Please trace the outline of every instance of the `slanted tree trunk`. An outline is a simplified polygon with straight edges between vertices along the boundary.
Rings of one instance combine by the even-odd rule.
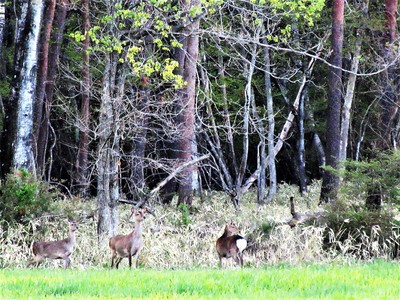
[[[299,100],[302,95],[308,79],[311,75],[315,64],[316,59],[320,54],[322,48],[325,43],[326,39],[325,37],[318,46],[317,52],[317,56],[311,59],[308,64],[307,68],[307,72],[304,74],[296,96],[296,98],[293,102],[292,107],[292,111],[290,111],[282,128],[277,142],[274,147],[274,154],[276,158],[276,156],[282,148],[284,140],[286,139],[293,123],[294,115],[293,111],[298,111]],[[247,179],[242,186],[240,192],[242,194],[246,192],[251,186],[258,177],[259,171],[260,173],[260,168],[257,168]]]
[[[82,11],[84,27],[85,37],[82,50],[82,69],[81,104],[79,126],[79,143],[76,164],[76,169],[77,173],[76,176],[77,192],[83,196],[86,194],[88,187],[88,162],[89,140],[89,123],[90,113],[89,109],[90,97],[90,83],[89,60],[89,52],[90,40],[89,33],[90,25],[89,4],[90,0],[82,0]]]
[[[331,65],[328,78],[328,102],[327,117],[326,140],[326,165],[334,169],[337,169],[340,150],[340,122],[342,91],[342,57],[344,21],[344,0],[333,0],[332,21],[332,52],[330,60]],[[323,175],[320,199],[321,203],[336,201],[339,184],[339,176],[332,171],[326,170]]]
[[[195,111],[195,107],[197,63],[199,48],[199,38],[198,34],[200,19],[196,19],[184,29],[184,33],[186,36],[186,40],[184,62],[180,67],[183,68],[183,79],[187,84],[182,90],[179,99],[181,108],[182,106],[181,119],[180,127],[181,125],[180,154],[180,159],[182,163],[186,163],[192,159],[192,144],[194,140]],[[179,181],[179,195],[178,204],[183,203],[191,205],[193,197],[193,178],[194,166],[189,166],[183,171]],[[200,0],[185,0],[181,2],[183,11],[187,12],[194,7],[200,7]]]

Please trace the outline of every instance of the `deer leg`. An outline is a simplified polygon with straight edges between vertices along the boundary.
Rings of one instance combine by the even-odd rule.
[[[43,259],[43,257],[39,256],[34,256],[34,258],[28,262],[27,266],[33,265],[35,265],[33,266],[37,268],[42,261]]]
[[[219,263],[218,264],[219,268],[222,268],[222,256],[221,255],[217,255],[219,256]]]
[[[132,257],[131,253],[129,253],[128,258],[129,264],[129,268],[131,268],[132,264]]]
[[[121,263],[122,257],[118,257],[116,260],[115,265],[116,263],[116,269],[118,269],[119,265],[120,261]]]
[[[231,256],[238,265],[240,265],[240,261],[238,251],[236,249],[232,249],[231,252]]]
[[[70,264],[70,260],[69,256],[68,256],[64,258],[64,268],[68,268]]]
[[[135,268],[138,268],[138,262],[139,250],[135,253],[134,258],[134,264]]]
[[[112,269],[114,265],[114,261],[116,257],[116,251],[112,251],[111,266]]]
[[[241,267],[243,267],[243,253],[241,252],[239,252],[238,255],[240,262]]]

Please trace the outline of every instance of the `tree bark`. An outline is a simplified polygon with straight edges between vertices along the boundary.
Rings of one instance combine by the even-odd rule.
[[[197,63],[199,48],[199,38],[198,33],[200,21],[198,18],[186,27],[183,33],[187,35],[186,51],[184,59],[184,64],[179,66],[183,69],[183,80],[187,83],[185,88],[180,92],[180,100],[182,109],[181,116],[181,128],[180,153],[180,158],[183,163],[190,161],[192,157],[192,144],[194,140],[195,104],[196,90],[195,92],[196,85]],[[183,203],[190,205],[192,204],[193,196],[193,174],[194,170],[193,166],[188,166],[182,173],[179,183],[179,195],[178,204]],[[182,9],[187,12],[193,7],[200,7],[200,0],[185,0],[181,2]]]
[[[89,124],[90,112],[89,108],[90,100],[90,83],[89,60],[89,52],[90,40],[89,33],[90,25],[89,4],[90,0],[82,0],[82,10],[84,27],[85,37],[82,50],[82,82],[81,91],[82,95],[81,99],[81,103],[79,127],[80,132],[79,137],[79,143],[76,164],[77,176],[76,180],[77,188],[77,192],[82,196],[86,195],[88,187],[88,162],[89,140]]]
[[[17,125],[16,138],[14,142],[13,159],[13,167],[17,169],[24,168],[34,173],[35,164],[32,150],[33,118],[34,90],[35,92],[37,81],[37,72],[36,74],[38,59],[38,44],[42,18],[43,10],[43,1],[39,0],[32,0],[29,4],[27,18],[29,15],[29,22],[24,25],[28,26],[29,30],[23,29],[27,32],[26,41],[22,50],[24,59],[21,71],[21,81],[18,99]]]
[[[47,180],[50,180],[52,169],[53,145],[48,146],[49,142],[49,131],[53,132],[52,126],[50,120],[51,109],[53,101],[56,82],[55,82],[59,64],[61,47],[63,40],[66,18],[68,10],[68,0],[61,0],[56,7],[55,15],[53,23],[53,32],[51,36],[51,43],[49,51],[47,77],[45,87],[45,91],[44,104],[41,123],[40,124],[37,142],[38,145],[37,164],[42,170],[44,172],[47,166]],[[53,134],[53,144],[55,140],[55,135]]]
[[[99,215],[97,230],[99,237],[115,235],[118,228],[118,214],[117,205],[119,198],[120,151],[120,138],[119,131],[120,121],[119,119],[120,109],[125,83],[125,72],[120,73],[118,79],[116,78],[117,74],[117,65],[116,58],[107,52],[105,55],[105,65],[103,81],[103,89],[101,97],[100,111],[98,133],[98,138],[97,183],[97,195]]]
[[[305,137],[304,122],[305,116],[304,105],[305,99],[307,96],[307,88],[306,86],[300,98],[298,116],[298,158],[299,182],[300,192],[303,196],[307,191],[307,179],[306,175],[305,154]]]
[[[148,117],[149,95],[149,91],[147,85],[147,77],[142,77],[140,86],[136,94],[136,105],[140,115],[137,118],[138,122],[134,125],[138,127],[137,132],[133,138],[132,145],[132,156],[131,175],[133,184],[132,191],[134,198],[140,199],[144,194],[145,183],[144,170],[144,165],[145,151],[147,140]]]
[[[383,93],[380,102],[382,108],[378,125],[380,136],[380,141],[378,144],[380,150],[384,150],[389,149],[395,145],[396,141],[394,141],[394,131],[396,124],[394,124],[395,117],[398,110],[398,77],[393,62],[396,58],[396,50],[395,41],[397,40],[396,19],[398,0],[385,0],[385,27],[383,51],[383,57],[385,65],[387,65],[387,69],[383,73],[382,83]]]
[[[333,0],[332,23],[332,52],[330,60],[331,65],[328,78],[328,101],[327,118],[326,141],[326,165],[334,169],[337,169],[340,150],[340,122],[342,91],[342,57],[344,21],[344,0]],[[336,201],[339,184],[339,176],[330,170],[326,170],[323,175],[320,199],[320,203],[332,202]]]
[[[265,65],[264,76],[266,96],[266,101],[268,124],[268,134],[267,138],[268,144],[268,156],[267,160],[269,173],[269,188],[266,200],[266,202],[270,202],[276,194],[277,190],[277,177],[275,159],[275,153],[274,149],[275,145],[275,121],[273,105],[272,89],[271,78],[271,66],[269,49],[266,47],[264,47],[264,59]],[[264,44],[267,44],[267,39],[264,39]],[[261,164],[261,168],[266,167]]]
[[[56,0],[49,0],[43,22],[44,26],[40,41],[39,63],[38,72],[38,82],[36,90],[36,100],[34,106],[34,152],[36,159],[38,177],[42,177],[44,169],[44,158],[46,146],[46,142],[42,138],[39,140],[40,131],[42,127],[47,127],[48,125],[45,118],[46,110],[44,106],[46,102],[45,97],[45,89],[47,81],[49,58],[50,39],[52,30],[56,4]],[[43,120],[46,123],[42,123]]]
[[[0,0],[0,57],[1,61],[4,61],[3,48],[4,31],[6,24],[6,15],[5,4],[5,0]],[[4,68],[0,68],[0,75],[3,80],[4,74]],[[2,108],[1,103],[2,103],[1,96],[0,97],[0,108]],[[0,112],[2,112],[1,109]]]

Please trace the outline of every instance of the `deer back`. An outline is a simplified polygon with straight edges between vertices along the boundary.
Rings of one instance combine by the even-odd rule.
[[[68,257],[73,251],[73,249],[76,243],[75,232],[78,228],[77,223],[73,220],[68,220],[69,224],[69,236],[63,240],[53,241],[46,242],[46,241],[33,242],[32,247],[32,251],[35,256],[39,256],[44,257],[56,259]]]

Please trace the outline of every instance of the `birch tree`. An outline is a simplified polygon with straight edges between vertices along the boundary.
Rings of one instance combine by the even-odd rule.
[[[11,94],[5,106],[5,121],[2,142],[2,156],[10,159],[5,164],[3,160],[3,175],[11,170],[11,168],[24,168],[30,171],[34,171],[35,164],[33,154],[32,140],[33,128],[33,106],[35,97],[37,62],[38,64],[38,43],[44,4],[41,0],[24,1],[20,5],[20,13],[17,22],[17,29],[15,37],[14,71]]]

